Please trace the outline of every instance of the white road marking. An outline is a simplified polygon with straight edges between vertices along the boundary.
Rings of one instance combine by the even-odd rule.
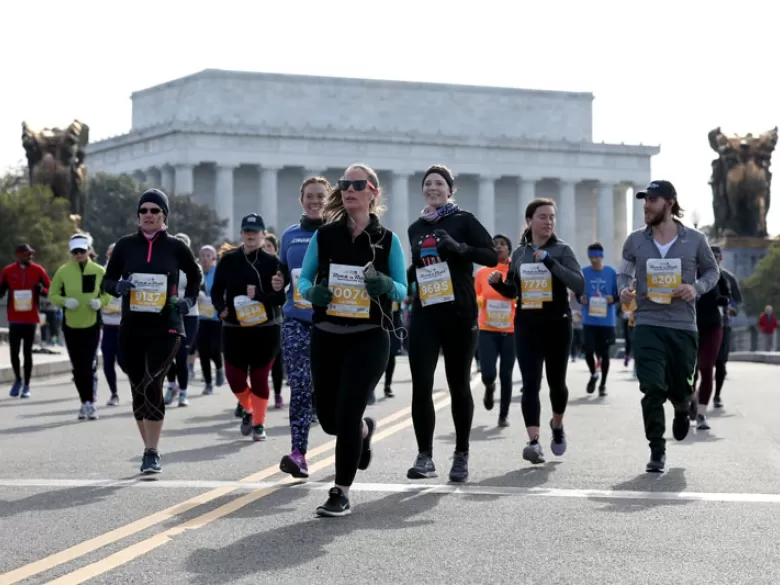
[[[719,493],[617,490],[539,488],[530,488],[507,486],[435,484],[357,483],[350,488],[354,492],[430,494],[471,495],[510,497],[545,497],[602,499],[681,501],[709,501],[743,503],[761,503],[780,504],[780,494],[740,493]],[[229,481],[161,480],[127,479],[123,480],[101,479],[0,479],[0,487],[57,488],[87,487],[96,488],[121,487],[148,489],[199,489],[208,490],[223,487],[229,487],[242,491],[251,491],[282,487],[286,489],[328,490],[333,484],[320,482],[305,482],[289,484],[289,480],[285,482],[267,482],[245,483]]]

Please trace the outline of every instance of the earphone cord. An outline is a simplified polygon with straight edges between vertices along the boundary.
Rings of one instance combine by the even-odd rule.
[[[383,318],[381,327],[390,334],[394,335],[399,341],[403,342],[408,336],[408,330],[403,326],[396,328],[392,316],[392,310],[391,315],[387,315],[383,309],[381,304],[376,298],[369,297],[370,301],[376,304]],[[376,246],[382,242],[386,236],[388,230],[383,230],[382,236],[377,242],[376,244],[372,244],[371,239],[367,232],[361,232],[366,234],[372,254],[372,266],[376,259]],[[390,325],[391,329],[387,329],[384,324],[386,320]]]

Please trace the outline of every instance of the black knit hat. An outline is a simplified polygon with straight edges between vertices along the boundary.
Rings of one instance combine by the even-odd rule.
[[[146,191],[142,194],[138,204],[138,212],[140,215],[140,209],[144,203],[153,203],[160,207],[163,213],[167,218],[169,211],[169,203],[167,195],[163,191],[153,188]]]
[[[503,234],[497,233],[491,238],[494,240],[499,239],[504,240],[511,253],[512,249],[512,244],[509,238]]]

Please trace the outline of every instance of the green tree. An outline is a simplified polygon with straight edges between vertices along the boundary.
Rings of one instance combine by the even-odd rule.
[[[776,308],[780,306],[780,281],[777,277],[780,272],[780,248],[776,245],[769,249],[768,253],[756,266],[754,273],[743,281],[742,288],[745,304],[748,314],[757,315],[761,313],[765,305],[770,304]]]
[[[106,248],[120,237],[134,232],[137,228],[137,210],[139,197],[146,187],[137,185],[129,175],[114,175],[99,173],[89,180],[83,229],[93,237],[95,250],[103,262]],[[216,245],[221,242],[220,236],[228,221],[221,219],[211,207],[193,202],[189,196],[171,196],[169,200],[170,212],[168,219],[169,229],[172,234],[183,232],[191,238],[193,250],[197,250],[201,246],[207,244]]]

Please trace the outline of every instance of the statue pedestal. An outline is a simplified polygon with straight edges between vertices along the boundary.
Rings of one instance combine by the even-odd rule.
[[[756,265],[765,257],[773,241],[771,238],[750,237],[728,236],[718,243],[723,255],[722,266],[733,274],[740,282],[755,272]]]

